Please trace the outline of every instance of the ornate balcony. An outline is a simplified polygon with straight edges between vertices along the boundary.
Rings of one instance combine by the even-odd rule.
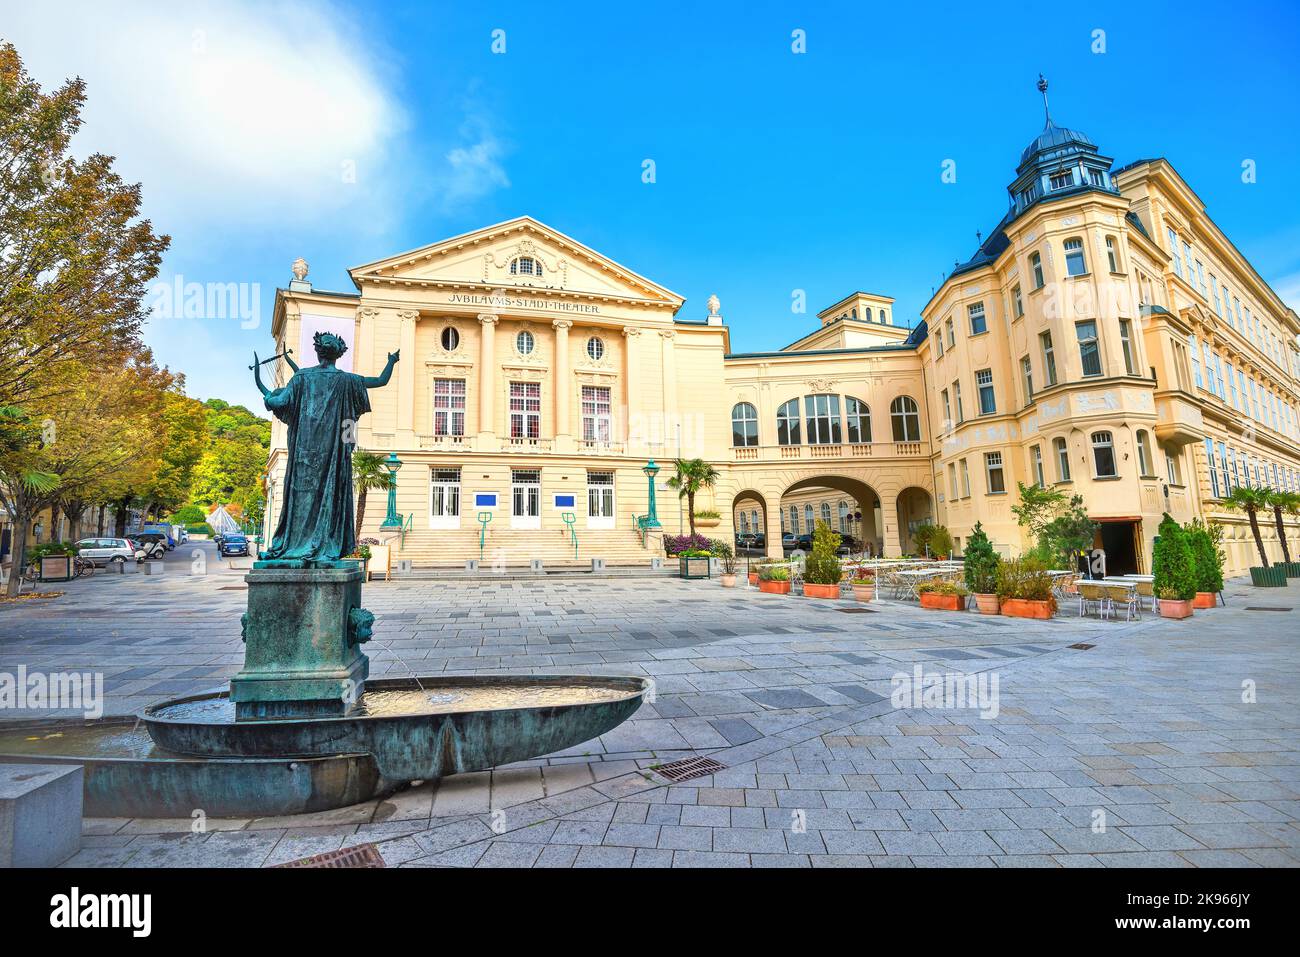
[[[794,459],[847,459],[904,457],[917,458],[926,455],[925,444],[920,442],[876,442],[872,443],[805,444],[799,445],[755,446],[732,447],[733,461],[774,461]]]

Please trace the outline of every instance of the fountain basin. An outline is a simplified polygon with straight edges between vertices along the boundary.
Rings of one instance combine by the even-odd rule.
[[[250,758],[321,757],[343,754],[369,754],[379,771],[382,788],[459,773],[482,770],[559,751],[600,736],[633,715],[651,683],[639,677],[581,676],[502,676],[481,675],[369,679],[355,708],[348,715],[324,718],[235,720],[235,705],[224,691],[171,700],[146,709],[143,718],[153,741],[166,752],[203,758]]]
[[[84,767],[84,813],[99,817],[191,817],[197,809],[210,817],[274,816],[317,812],[366,801],[387,791],[373,758],[369,753],[333,754],[305,757],[201,758],[170,752],[157,746],[136,717],[118,717],[99,720],[52,720],[0,724],[0,763],[77,764]]]

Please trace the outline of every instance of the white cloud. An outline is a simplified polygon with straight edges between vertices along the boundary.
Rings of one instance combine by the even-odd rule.
[[[1300,313],[1300,273],[1293,273],[1278,278],[1270,284],[1279,297],[1290,307]]]
[[[466,123],[460,131],[463,139],[472,141],[468,145],[455,147],[445,156],[451,169],[441,186],[442,204],[449,207],[473,201],[497,188],[509,187],[510,181],[500,161],[504,151],[500,143],[487,127],[487,122],[480,117]]]
[[[88,87],[83,129],[74,148],[113,153],[124,176],[145,183],[146,206],[154,216],[245,216],[274,221],[355,200],[385,161],[389,139],[403,129],[406,120],[388,81],[374,67],[385,59],[363,48],[357,38],[364,35],[332,8],[288,3],[270,4],[238,0],[222,4],[112,4],[66,0],[59,4],[58,29],[51,29],[52,9],[44,4],[24,4],[6,12],[5,32],[42,86],[50,89],[71,75],[82,75]]]

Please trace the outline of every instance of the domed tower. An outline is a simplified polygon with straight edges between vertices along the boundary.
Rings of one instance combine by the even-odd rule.
[[[1051,118],[1047,97],[1048,82],[1040,74],[1037,86],[1044,98],[1045,127],[1023,151],[1017,170],[1017,178],[1008,187],[1014,216],[1018,216],[1035,203],[1046,198],[1056,198],[1074,193],[1095,190],[1117,193],[1111,182],[1110,171],[1114,160],[1100,154],[1094,142],[1084,133],[1056,125]]]

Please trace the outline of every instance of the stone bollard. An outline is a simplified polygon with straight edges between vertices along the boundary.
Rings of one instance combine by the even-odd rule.
[[[530,562],[530,568],[533,573],[541,573],[544,571],[543,562],[541,559],[532,559]]]
[[[47,868],[59,866],[81,848],[84,769],[79,765],[47,765],[22,763],[0,765],[0,868]]]
[[[604,558],[591,558],[591,570],[594,572],[604,571],[606,566],[606,562]]]
[[[165,571],[165,567],[163,561],[147,561],[144,566],[145,574],[152,576],[158,576],[163,575]]]
[[[664,561],[662,557],[652,557],[650,561],[651,562],[650,566],[652,570],[661,570],[664,566]]]
[[[465,572],[477,572],[479,569],[479,560],[475,559],[470,559],[465,561]]]

